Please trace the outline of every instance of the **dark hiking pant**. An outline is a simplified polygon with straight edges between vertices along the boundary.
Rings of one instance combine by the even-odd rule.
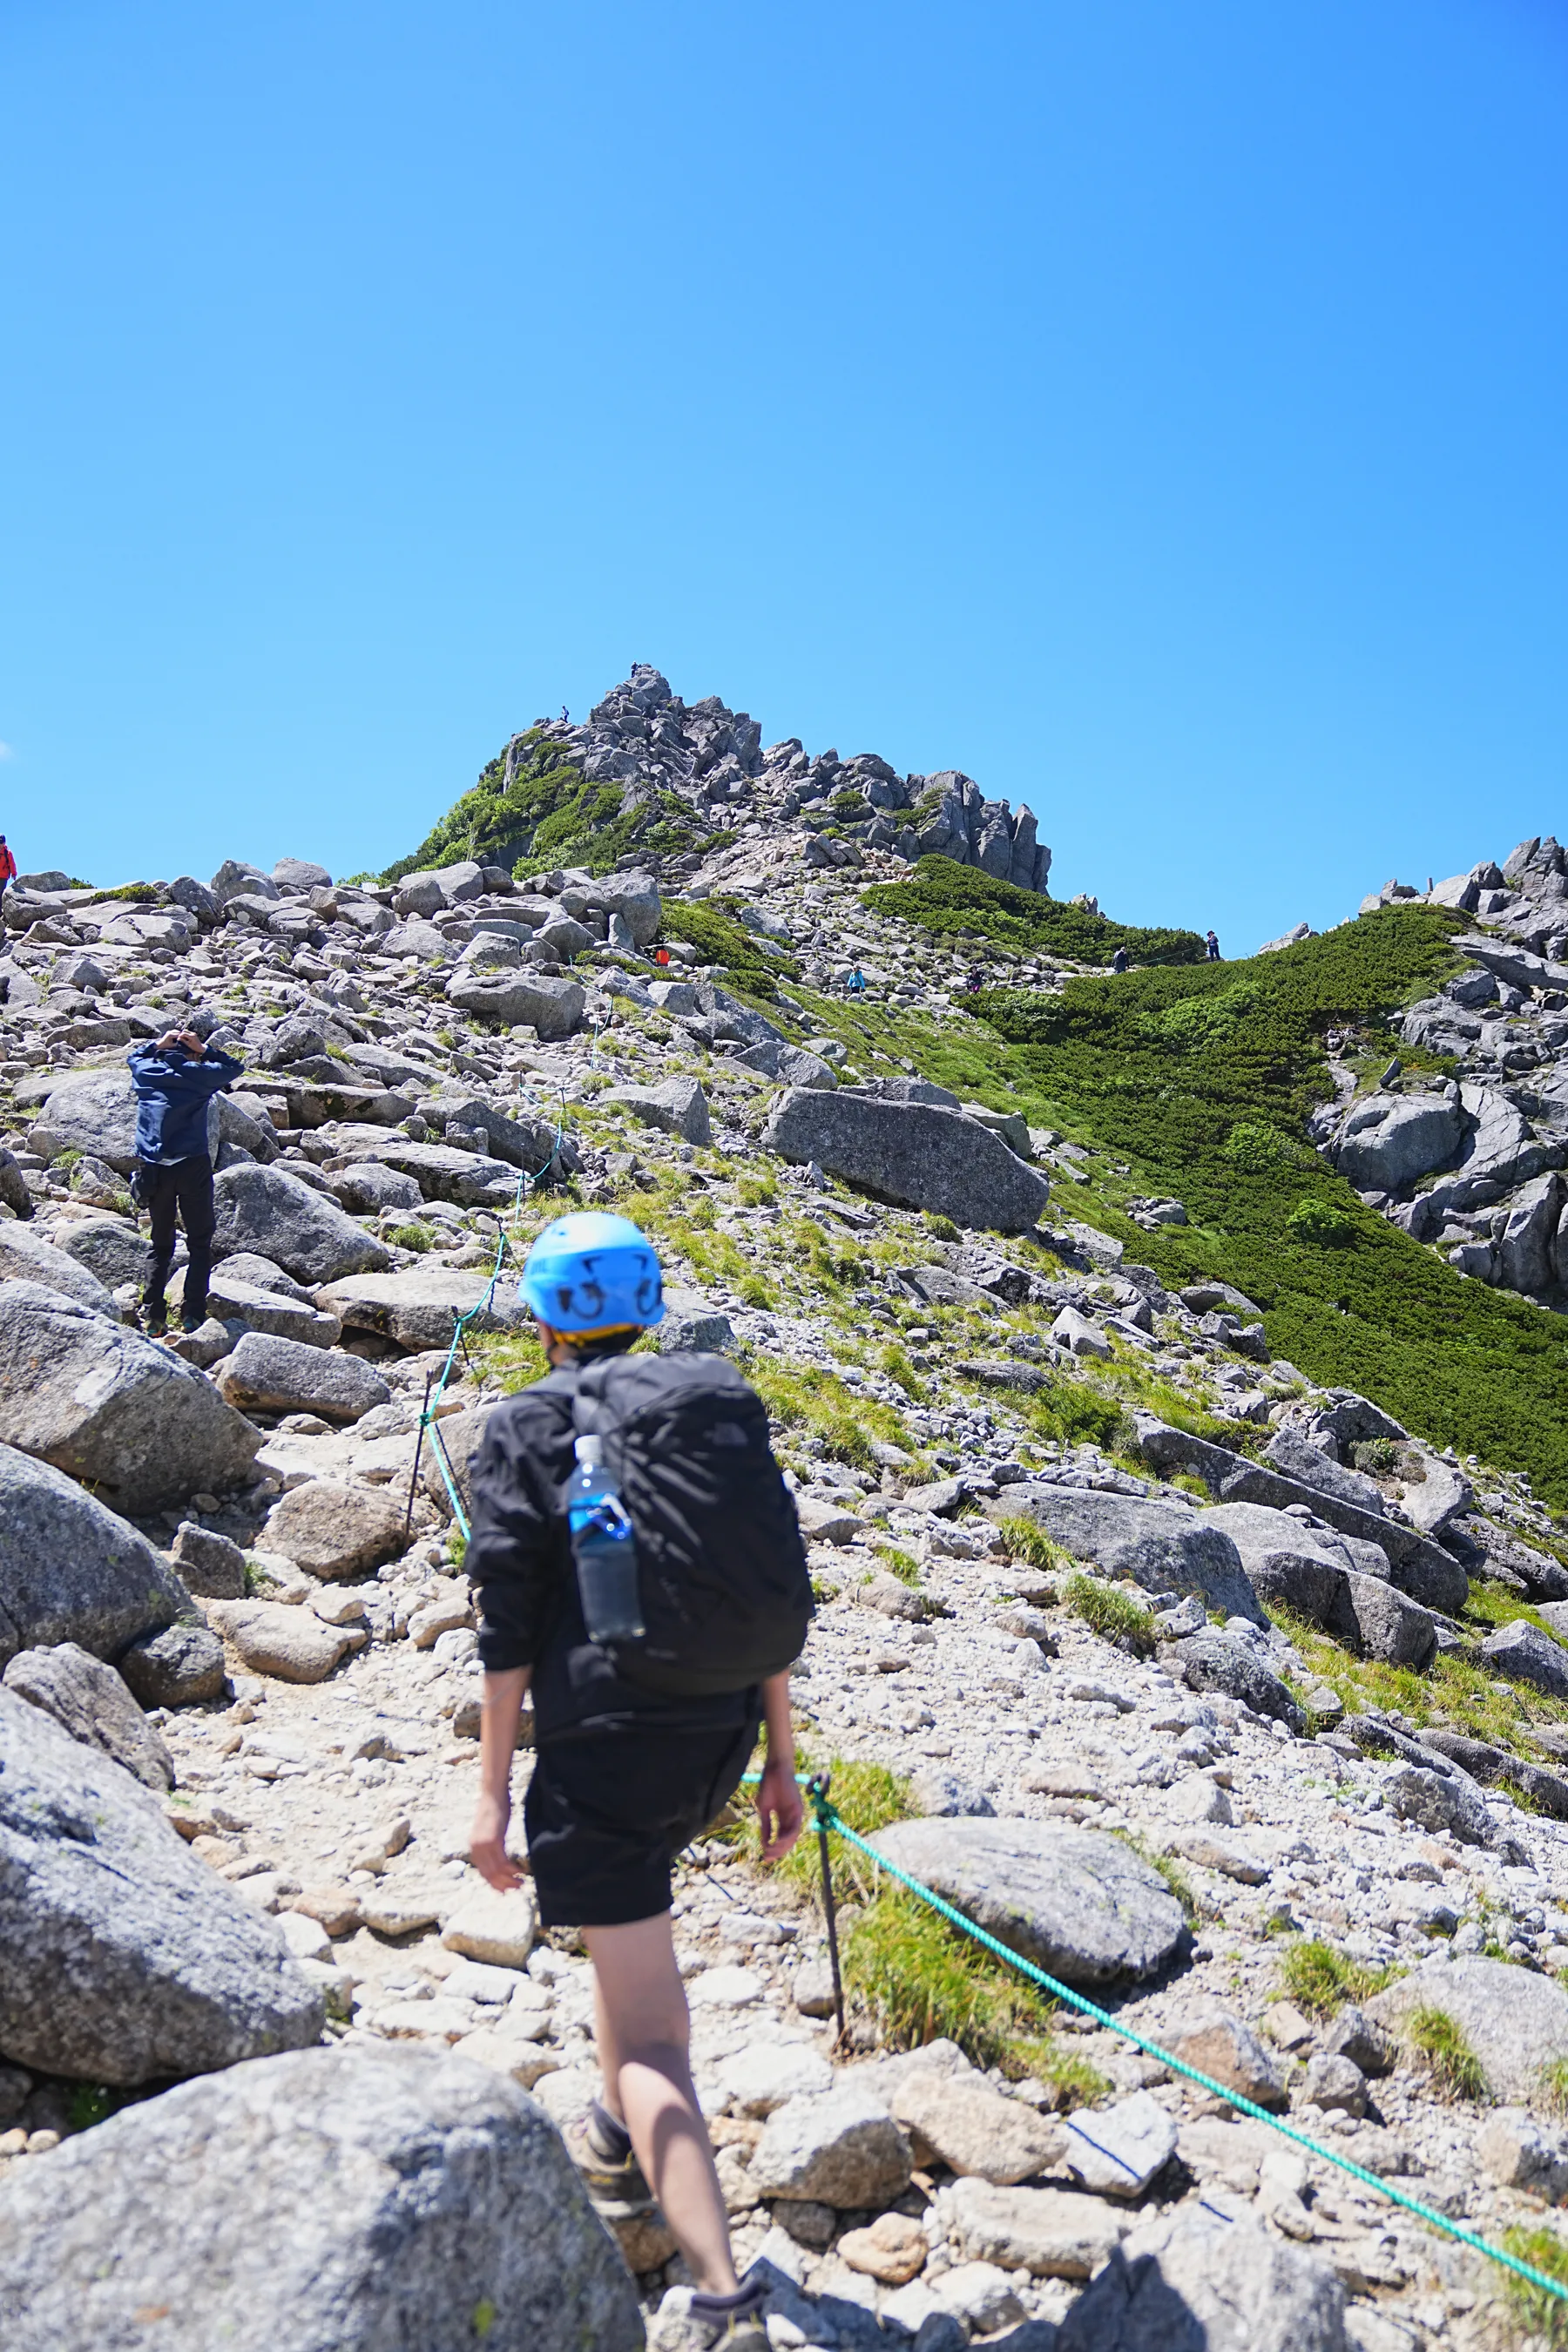
[[[143,1304],[148,1322],[157,1325],[165,1320],[164,1293],[175,1250],[176,1215],[184,1227],[189,1260],[184,1274],[182,1320],[193,1326],[205,1318],[215,1220],[213,1173],[210,1158],[204,1152],[171,1165],[140,1162],[142,1199],[151,1216],[151,1235]]]

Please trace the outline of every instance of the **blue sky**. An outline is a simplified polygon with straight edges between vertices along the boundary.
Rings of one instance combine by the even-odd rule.
[[[877,750],[906,770],[957,766],[1037,812],[1062,895],[1088,887],[1123,918],[1217,924],[1227,949],[1342,915],[1390,873],[1424,882],[1564,824],[1568,19],[1554,0],[1133,0],[662,6],[182,0],[0,0],[0,821],[23,861],[109,881],[299,853],[348,872],[405,852],[513,729],[565,702],[581,711],[639,657],[691,699],[711,691],[812,749]]]

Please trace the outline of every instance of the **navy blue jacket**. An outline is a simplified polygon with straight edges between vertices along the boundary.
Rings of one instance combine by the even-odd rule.
[[[149,1162],[192,1158],[207,1153],[206,1109],[212,1096],[227,1088],[243,1071],[241,1061],[209,1046],[200,1058],[174,1048],[165,1052],[153,1043],[133,1049],[127,1058],[138,1105],[134,1146],[137,1158]]]

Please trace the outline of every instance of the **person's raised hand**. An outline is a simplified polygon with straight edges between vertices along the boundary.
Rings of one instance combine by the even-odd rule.
[[[510,1891],[523,1885],[523,1874],[506,1850],[506,1838],[510,1817],[510,1801],[501,1801],[483,1792],[478,1801],[470,1834],[470,1860],[489,1885],[500,1891]]]
[[[178,1047],[184,1047],[186,1044],[186,1034],[172,1028],[156,1040],[159,1051],[166,1051]]]
[[[804,1805],[795,1771],[770,1759],[762,1773],[756,1801],[763,1861],[781,1861],[798,1841],[804,1822]]]

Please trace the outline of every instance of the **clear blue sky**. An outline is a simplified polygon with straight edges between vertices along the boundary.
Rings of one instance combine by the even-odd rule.
[[[1038,814],[1062,895],[1089,887],[1121,917],[1210,923],[1239,951],[1300,918],[1331,921],[1392,872],[1425,881],[1567,823],[1568,16],[1556,0],[992,0],[992,5],[509,5],[303,0],[1,0],[0,819],[23,860],[107,881],[299,853],[348,872],[404,853],[514,729],[565,702],[580,712],[638,657],[817,748],[876,749],[907,770],[958,766]]]

